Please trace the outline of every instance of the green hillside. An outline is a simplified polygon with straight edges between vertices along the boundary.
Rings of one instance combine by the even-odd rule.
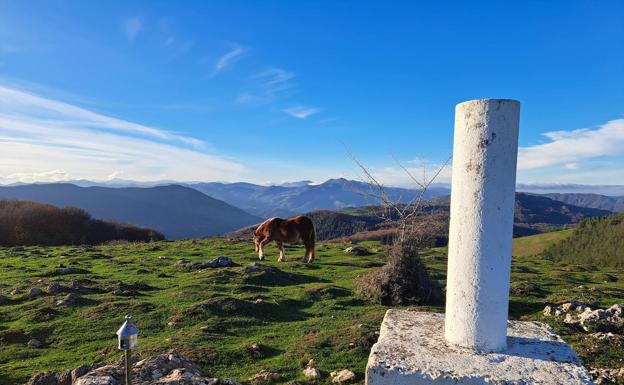
[[[574,229],[567,229],[565,230],[555,231],[523,237],[515,238],[513,240],[513,246],[512,255],[516,257],[524,257],[537,255],[549,247],[569,237],[573,233]]]
[[[359,276],[384,264],[384,246],[371,242],[362,243],[373,253],[368,256],[353,256],[342,251],[349,245],[337,243],[320,243],[317,251],[318,263],[307,265],[298,262],[303,253],[301,246],[286,248],[287,262],[278,264],[274,247],[267,247],[268,258],[261,269],[254,271],[248,267],[257,260],[251,242],[214,239],[136,244],[125,243],[90,247],[46,247],[0,248],[0,329],[0,385],[19,384],[33,374],[50,370],[56,371],[99,362],[111,362],[120,359],[115,333],[126,312],[131,312],[141,332],[137,356],[143,358],[175,347],[194,360],[212,376],[245,380],[265,368],[283,374],[283,384],[306,381],[302,374],[303,365],[313,357],[325,377],[320,384],[330,384],[328,372],[346,368],[353,370],[362,385],[367,357],[387,307],[364,303],[353,291]],[[605,307],[621,301],[624,282],[604,278],[623,276],[621,268],[588,268],[556,263],[538,257],[513,259],[510,317],[549,322],[541,313],[545,303],[557,303],[575,298]],[[624,348],[622,344],[595,340],[561,323],[552,323],[557,331],[573,345],[586,365],[605,367],[620,365]],[[218,256],[232,257],[236,266],[188,271],[175,263],[180,260],[203,262]],[[442,251],[431,250],[423,254],[423,260],[441,282],[445,281],[446,257]],[[56,306],[69,292],[80,296],[74,306]],[[40,340],[43,347],[36,349],[25,346],[31,337]],[[48,294],[50,282],[60,282],[61,291]],[[26,293],[32,287],[43,289],[43,294],[30,296]],[[442,311],[443,307],[419,309],[427,311]],[[259,350],[250,349],[251,344],[259,344]],[[10,294],[17,287],[20,294]]]
[[[595,218],[583,220],[577,227],[575,231],[566,239],[549,247],[544,253],[545,257],[551,260],[570,263],[600,266],[624,267],[624,213],[603,218]]]

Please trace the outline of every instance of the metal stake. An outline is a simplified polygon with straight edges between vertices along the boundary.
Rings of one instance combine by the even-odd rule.
[[[132,385],[132,381],[131,374],[132,376],[131,365],[131,352],[130,350],[126,350],[124,351],[125,359],[125,385]]]

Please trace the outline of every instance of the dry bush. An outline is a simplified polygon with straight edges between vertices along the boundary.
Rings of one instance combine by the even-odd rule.
[[[395,241],[389,252],[387,263],[383,267],[368,274],[360,279],[357,289],[358,293],[367,300],[384,305],[439,305],[443,303],[443,291],[437,280],[430,275],[427,269],[420,259],[418,253],[418,242],[413,238],[408,237],[402,242]]]

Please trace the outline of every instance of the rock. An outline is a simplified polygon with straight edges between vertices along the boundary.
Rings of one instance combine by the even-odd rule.
[[[43,345],[42,344],[39,340],[35,339],[32,339],[28,341],[27,346],[30,348],[39,348]]]
[[[232,259],[228,257],[221,256],[216,258],[209,261],[203,263],[199,262],[194,263],[189,260],[185,259],[178,260],[174,265],[176,268],[186,270],[188,271],[193,270],[197,270],[209,268],[228,267],[233,265]]]
[[[265,385],[274,383],[281,380],[282,377],[279,373],[267,371],[268,370],[263,370],[248,379],[251,384],[256,385],[260,385],[264,384]]]
[[[240,383],[230,379],[222,379],[205,377],[199,367],[185,357],[174,351],[169,352],[155,356],[149,358],[135,363],[132,370],[133,376],[133,385],[240,385]],[[74,381],[73,385],[123,385],[124,381],[123,374],[123,366],[120,362],[119,364],[104,366],[88,372],[78,378]]]
[[[227,267],[232,266],[232,262],[231,258],[223,256],[221,256],[210,262],[216,262],[216,264],[220,267]]]
[[[88,271],[84,269],[72,267],[60,267],[62,268],[58,268],[51,273],[50,275],[67,275],[80,274],[84,274],[88,273]]]
[[[349,254],[353,255],[362,256],[369,255],[370,254],[369,250],[364,247],[360,246],[350,246],[352,247],[348,247],[343,251]]]
[[[59,385],[59,373],[51,372],[44,372],[35,375],[28,380],[25,385]]]
[[[42,290],[36,287],[34,287],[29,289],[28,294],[29,297],[34,297],[38,296],[42,294]]]
[[[599,332],[591,334],[592,337],[598,340],[610,341],[616,338],[616,337],[617,336],[610,332],[606,333]]]
[[[21,294],[21,290],[19,288],[15,288],[9,293],[14,296],[15,295]]]
[[[590,371],[591,374],[595,381],[595,385],[619,384],[624,382],[624,367],[620,368],[597,368]]]
[[[52,282],[48,285],[47,290],[47,292],[50,294],[54,294],[59,293],[62,289],[61,285],[57,282]]]
[[[73,385],[124,385],[123,370],[121,366],[113,365],[107,365],[88,372],[76,380]],[[137,380],[133,379],[133,383]]]
[[[316,367],[312,365],[312,367],[309,362],[308,365],[303,371],[303,375],[307,378],[313,381],[316,381],[321,379],[321,374],[320,372]],[[313,359],[309,361],[313,362]]]
[[[571,301],[553,308],[551,305],[544,308],[544,316],[565,317],[563,322],[569,324],[579,324],[586,332],[601,332],[620,331],[624,330],[624,310],[621,304],[615,304],[607,309],[593,309],[590,305],[575,301]]]
[[[624,316],[624,307],[620,304],[613,304],[607,311],[617,316],[622,317]]]
[[[80,287],[80,283],[79,280],[73,279],[71,281],[71,288],[73,289],[77,289]]]
[[[331,372],[330,375],[332,379],[332,383],[337,384],[349,383],[355,381],[356,377],[355,373],[347,369],[343,369],[343,370],[335,372]]]
[[[81,298],[78,294],[73,293],[69,293],[62,299],[56,302],[56,306],[61,307],[66,306],[70,307],[76,305],[77,301]]]
[[[11,302],[9,298],[3,295],[0,295],[0,306],[2,306],[9,305]]]

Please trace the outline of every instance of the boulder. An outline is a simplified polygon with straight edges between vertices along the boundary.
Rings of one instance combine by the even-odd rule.
[[[60,267],[62,268],[58,268],[51,273],[51,275],[67,275],[80,274],[84,274],[88,273],[88,271],[84,269],[72,267]]]
[[[14,296],[15,295],[21,294],[21,290],[19,288],[15,288],[9,293]]]
[[[624,382],[624,367],[620,368],[597,368],[590,371],[591,374],[595,381],[595,385],[602,385],[619,384]]]
[[[25,385],[70,385],[72,384],[60,383],[59,380],[59,373],[53,372],[44,372],[35,375],[28,380]]]
[[[340,384],[354,382],[356,378],[356,377],[355,373],[347,369],[329,373],[332,379],[332,384]]]
[[[371,254],[367,248],[360,246],[350,246],[352,247],[347,247],[344,251],[348,254],[360,256],[363,256]]]
[[[56,306],[60,307],[64,307],[65,306],[70,307],[76,305],[76,304],[80,298],[79,294],[73,293],[69,293],[62,299],[56,302]]]
[[[268,370],[263,370],[249,378],[249,382],[254,385],[266,385],[274,383],[279,381],[283,378],[279,373],[267,371]]]
[[[35,339],[32,339],[28,341],[27,346],[30,348],[39,348],[43,345],[42,344],[39,340]]]
[[[27,294],[28,294],[29,297],[34,297],[38,296],[42,294],[42,290],[36,287],[33,287],[29,289]]]
[[[59,293],[62,289],[61,285],[57,282],[52,282],[48,285],[47,290],[47,292],[50,294],[54,294]]]
[[[315,360],[311,359],[303,371],[303,375],[307,378],[312,381],[316,381],[321,379],[321,375],[320,371],[317,367],[316,369],[316,365]]]
[[[230,379],[221,379],[208,377],[204,376],[200,368],[185,357],[174,351],[169,352],[148,358],[134,364],[132,369],[133,385],[240,385],[240,383]],[[123,365],[120,363],[101,367],[78,376],[73,381],[73,385],[124,385]]]
[[[564,317],[563,322],[567,324],[576,325],[580,325],[586,332],[601,332],[620,331],[624,330],[624,314],[622,304],[615,304],[607,309],[593,308],[589,305],[576,301],[571,301],[554,307],[549,305],[544,308],[543,314],[547,316]]]

